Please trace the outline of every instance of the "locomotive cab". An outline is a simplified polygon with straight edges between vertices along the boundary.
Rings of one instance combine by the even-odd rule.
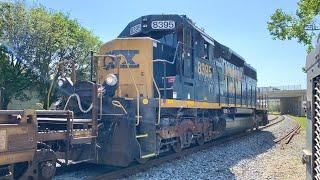
[[[102,157],[99,162],[119,166],[126,166],[135,159],[140,160],[157,155],[156,149],[156,125],[158,121],[155,108],[160,106],[159,94],[155,94],[154,89],[158,89],[153,76],[153,49],[157,42],[156,40],[149,38],[119,38],[103,45],[100,52],[96,65],[97,67],[97,83],[103,86],[105,90],[104,94],[101,98],[100,119],[105,122],[101,132],[106,134],[99,139],[105,146],[101,148],[101,153],[108,155]],[[113,133],[106,133],[106,128],[113,129]]]

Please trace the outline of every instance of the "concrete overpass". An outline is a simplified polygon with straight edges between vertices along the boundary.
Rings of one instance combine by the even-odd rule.
[[[274,89],[262,92],[266,94],[268,100],[277,99],[281,100],[280,101],[280,113],[283,114],[291,114],[299,116],[304,116],[305,114],[304,104],[306,100],[306,90],[304,89],[295,89],[287,90],[285,89],[281,90],[277,88],[274,88]]]

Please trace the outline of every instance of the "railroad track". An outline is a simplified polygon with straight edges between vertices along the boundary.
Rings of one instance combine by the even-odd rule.
[[[274,140],[274,142],[282,145],[287,144],[288,144],[293,137],[294,135],[299,134],[301,127],[301,125],[299,123],[295,122],[295,126],[287,133],[280,137]]]
[[[266,125],[267,126],[259,127],[260,130],[262,130],[269,127],[279,123],[283,121],[285,118],[284,116],[280,116],[276,118],[271,120],[269,120],[273,122]]]
[[[146,164],[136,164],[125,168],[117,169],[95,177],[90,177],[89,179],[95,180],[114,179],[118,179],[123,178],[142,172],[151,168],[170,161],[181,158],[188,155],[207,149],[210,147],[216,146],[221,144],[235,140],[248,135],[254,133],[254,131],[249,131],[241,133],[235,135],[231,137],[225,137],[217,139],[211,142],[205,144],[201,146],[196,146],[186,149],[179,153],[172,153],[161,156],[154,159],[149,160]],[[275,122],[259,128],[259,130],[261,130],[270,127],[279,123],[285,119],[285,116],[281,116],[274,119]]]
[[[270,119],[267,120],[270,122],[271,122],[279,118],[279,116],[275,116],[274,118]]]
[[[213,142],[207,143],[201,146],[196,146],[186,149],[179,153],[173,153],[158,157],[154,159],[149,160],[146,164],[139,164],[114,171],[95,177],[89,178],[93,180],[115,179],[124,178],[135,174],[146,170],[164,163],[167,162],[184,157],[185,156],[207,149],[210,147],[222,144],[245,136],[253,132],[245,132],[247,133],[243,133],[236,135],[236,137],[221,138]]]

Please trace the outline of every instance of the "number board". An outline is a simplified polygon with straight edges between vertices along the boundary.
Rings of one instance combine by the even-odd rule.
[[[141,31],[141,24],[138,24],[130,28],[130,35],[133,35]]]
[[[213,69],[211,65],[198,61],[198,73],[201,77],[202,76],[209,78],[212,78],[213,73]]]
[[[152,29],[174,29],[175,27],[175,22],[171,20],[168,20],[164,21],[152,21],[151,25]]]

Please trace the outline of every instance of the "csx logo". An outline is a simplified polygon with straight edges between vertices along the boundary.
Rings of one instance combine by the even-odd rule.
[[[106,54],[111,55],[120,55],[120,54],[124,56],[125,57],[127,62],[130,67],[139,67],[139,63],[138,65],[133,59],[133,57],[137,55],[138,53],[139,55],[139,50],[113,50],[111,51],[106,53]],[[127,68],[126,64],[124,63],[119,66],[122,67]]]
[[[211,67],[212,66],[198,61],[198,74],[206,77],[211,78],[213,74],[213,68]]]

